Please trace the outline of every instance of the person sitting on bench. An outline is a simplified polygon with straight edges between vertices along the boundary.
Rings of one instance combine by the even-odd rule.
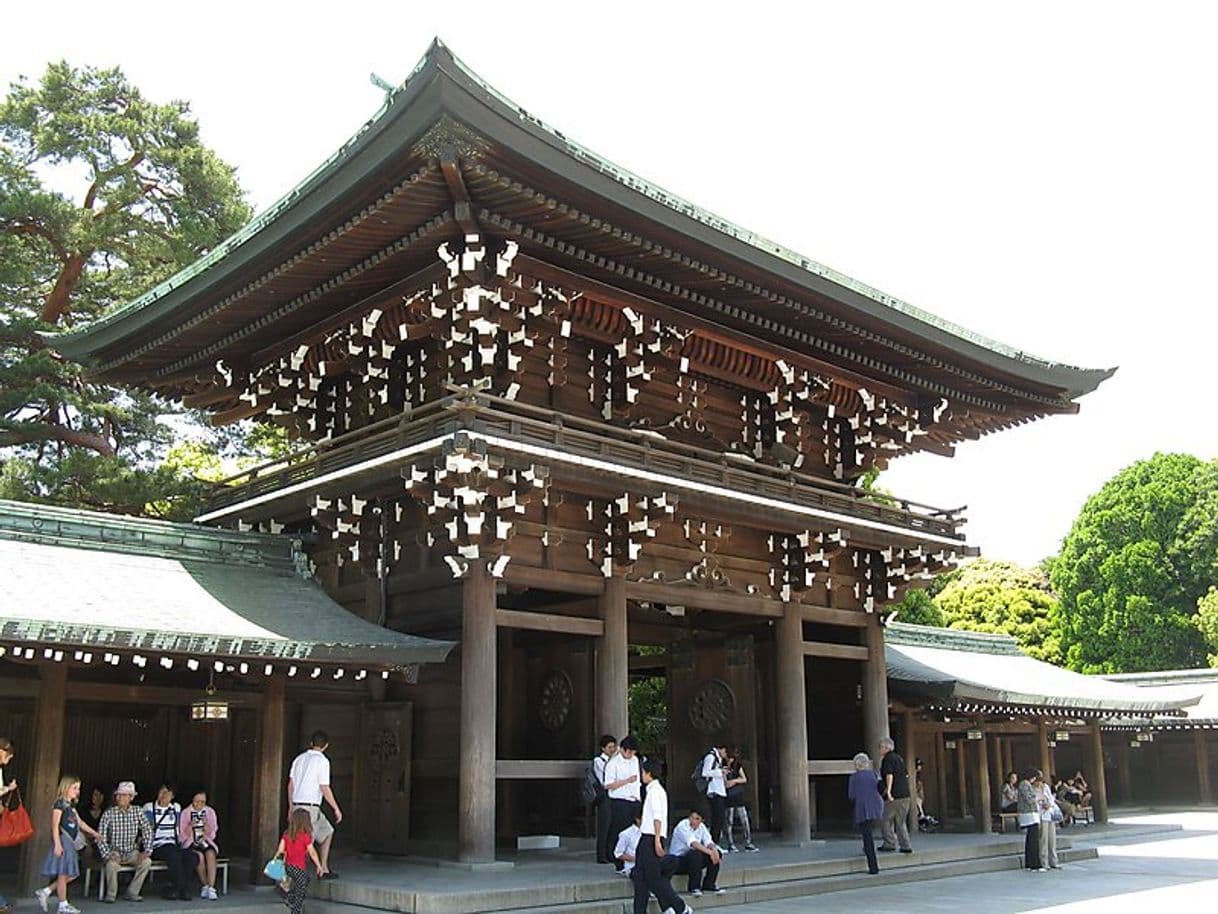
[[[165,899],[189,900],[188,886],[191,861],[179,846],[178,837],[179,818],[181,811],[180,805],[174,800],[174,789],[167,783],[160,786],[155,801],[144,804],[143,811],[153,830],[152,859],[165,863],[171,881],[164,895]]]
[[[105,894],[103,900],[108,903],[115,903],[118,892],[118,872],[123,867],[133,867],[134,873],[129,887],[123,898],[130,901],[141,901],[140,892],[151,868],[151,854],[153,847],[153,829],[144,813],[131,805],[137,795],[133,781],[122,781],[114,790],[114,804],[104,812],[99,823],[97,845],[99,857],[104,863]]]

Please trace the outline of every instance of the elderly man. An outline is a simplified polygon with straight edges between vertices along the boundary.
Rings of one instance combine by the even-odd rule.
[[[721,862],[721,853],[708,830],[700,812],[695,809],[674,828],[669,854],[677,859],[677,866],[674,875],[688,875],[688,891],[695,896],[700,896],[705,892],[723,894],[725,890],[718,888],[717,883]]]
[[[114,792],[115,804],[104,812],[99,823],[97,846],[99,856],[104,862],[105,902],[114,904],[118,891],[118,873],[121,866],[134,866],[134,874],[128,890],[123,896],[124,900],[136,902],[144,901],[140,893],[151,866],[151,853],[153,846],[153,831],[151,823],[142,811],[132,805],[137,791],[132,781],[119,782]]]
[[[892,738],[883,738],[879,744],[881,759],[880,775],[885,805],[882,827],[883,842],[879,850],[894,851],[898,847],[902,853],[912,853],[908,825],[911,796],[908,772],[905,761],[895,750]]]

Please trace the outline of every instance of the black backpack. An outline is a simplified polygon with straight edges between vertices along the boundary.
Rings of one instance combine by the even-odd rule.
[[[580,785],[579,794],[581,801],[585,804],[592,804],[597,802],[604,793],[604,788],[595,770],[595,765],[593,761],[586,767],[583,779]]]
[[[702,773],[705,761],[710,752],[708,752],[699,758],[691,774],[691,778],[699,795],[705,795],[709,785],[709,778],[704,777]]]

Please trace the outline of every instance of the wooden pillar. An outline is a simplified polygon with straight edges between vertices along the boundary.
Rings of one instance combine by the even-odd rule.
[[[775,624],[776,708],[778,770],[781,815],[784,843],[803,845],[811,838],[805,670],[801,606],[791,602],[784,604],[784,614]]]
[[[484,560],[472,560],[463,580],[460,717],[460,755],[458,769],[458,859],[471,863],[493,862],[495,858],[495,792],[497,688],[496,602],[495,583]]]
[[[1094,771],[1093,780],[1090,782],[1093,794],[1093,805],[1096,821],[1101,822],[1108,822],[1108,803],[1101,732],[1099,723],[1089,726],[1092,760]]]
[[[1037,725],[1037,747],[1039,760],[1038,765],[1046,779],[1053,775],[1053,760],[1049,741],[1050,735],[1046,724],[1041,720]]]
[[[967,756],[966,752],[967,740],[960,737],[956,743],[956,754],[957,782],[960,817],[963,818],[967,816],[968,812],[966,770]]]
[[[918,822],[916,784],[916,759],[917,755],[916,738],[916,714],[912,711],[906,710],[903,715],[903,728],[904,732],[903,751],[907,767],[911,799],[908,816],[908,826],[911,834],[917,834]]]
[[[868,619],[868,627],[864,630],[866,645],[869,651],[868,658],[864,663],[862,679],[863,697],[864,738],[868,754],[874,759],[878,759],[879,742],[890,735],[889,718],[889,704],[883,630],[879,613],[872,613]],[[914,761],[907,758],[907,762],[911,767]]]
[[[1002,741],[1003,753],[1000,766],[1002,775],[1001,780],[1005,781],[1006,777],[1010,771],[1015,770],[1014,755],[1014,738],[1010,738]]]
[[[252,835],[252,858],[257,861],[266,861],[273,855],[284,826],[286,813],[283,804],[286,800],[284,773],[284,741],[286,718],[286,678],[282,675],[273,675],[266,680],[260,712],[257,764],[254,787],[254,807]],[[252,883],[265,882],[260,865],[251,867],[250,875]]]
[[[978,832],[987,833],[991,832],[991,812],[993,800],[991,794],[989,767],[988,739],[983,731],[982,739],[975,741],[977,748],[977,788],[976,826]]]
[[[990,737],[991,780],[990,787],[993,792],[991,799],[996,802],[1004,783],[1006,774],[1003,765],[1003,758],[1004,744],[1009,743],[1009,739],[995,735]]]
[[[596,715],[598,734],[612,734],[620,741],[629,731],[628,706],[628,635],[625,578],[616,574],[605,580],[605,588],[599,600],[601,617],[604,622],[604,634],[599,640],[596,658]]]
[[[934,731],[934,759],[937,794],[936,799],[937,806],[932,813],[942,820],[947,817],[948,813],[946,778],[946,755],[944,747],[944,736],[942,732]]]
[[[1193,732],[1199,787],[1199,801],[1205,805],[1213,805],[1213,798],[1212,785],[1210,775],[1208,746],[1206,740],[1206,730],[1198,729]]]
[[[1121,802],[1127,804],[1133,803],[1133,796],[1130,766],[1130,747],[1128,741],[1129,733],[1121,732],[1117,748],[1118,784]]]
[[[46,883],[39,873],[42,863],[51,848],[50,815],[61,772],[65,722],[64,718],[67,684],[67,665],[63,663],[48,663],[39,665],[41,684],[36,701],[29,783],[21,785],[23,800],[34,824],[35,836],[23,846],[20,866],[21,884],[26,892]]]

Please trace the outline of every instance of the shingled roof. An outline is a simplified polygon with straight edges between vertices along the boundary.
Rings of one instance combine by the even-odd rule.
[[[0,590],[0,643],[14,650],[83,649],[295,663],[341,664],[372,669],[395,669],[444,660],[454,644],[399,633],[363,620],[329,598],[300,568],[303,558],[291,537],[245,533],[0,500],[0,565],[4,570],[4,585]]]

